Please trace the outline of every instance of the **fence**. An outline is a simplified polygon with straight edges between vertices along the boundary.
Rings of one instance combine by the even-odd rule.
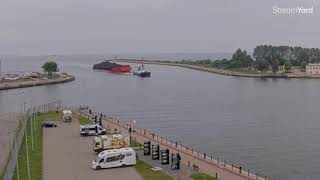
[[[182,143],[178,143],[177,141],[173,141],[167,138],[161,136],[157,134],[151,132],[145,129],[140,128],[136,127],[133,127],[133,132],[134,130],[138,134],[157,142],[161,144],[163,144],[183,153],[185,153],[192,156],[192,157],[202,161],[210,165],[213,165],[232,173],[249,179],[258,180],[267,180],[270,178],[267,176],[263,176],[263,174],[261,173],[252,173],[254,172],[249,170],[251,169],[246,169],[242,166],[235,163],[230,162],[223,158],[215,157],[213,155],[203,152],[198,151],[200,150],[195,150],[195,149]],[[114,117],[108,116],[107,115],[107,120],[110,120],[115,123],[124,128],[129,129],[130,126],[131,125],[118,119]],[[195,164],[192,164],[194,165],[188,163],[189,167],[191,168],[196,167],[197,169],[201,169],[201,167],[200,167]]]
[[[145,129],[134,126],[132,130],[136,133],[157,142],[157,143],[166,145],[175,150],[190,155],[194,158],[201,161],[211,165],[215,166],[224,170],[248,179],[257,180],[268,180],[273,179],[258,172],[255,173],[251,170],[242,166],[232,162],[220,157],[215,157],[209,153],[201,152],[191,147],[178,142],[170,140],[170,139],[151,132]],[[131,123],[121,121],[119,118],[102,113],[106,119],[112,122],[125,129],[129,129]],[[192,164],[188,162],[188,166],[191,168],[195,168],[200,169],[202,168],[196,165],[197,164]],[[101,113],[99,113],[92,111],[90,116],[100,115]],[[84,115],[89,118],[88,113],[81,113]],[[274,179],[278,178],[273,178]]]
[[[33,138],[32,138],[32,142],[28,142],[27,133],[27,123],[31,122],[31,126],[30,127],[32,133],[33,131],[33,124],[32,126],[33,121],[39,113],[45,113],[61,109],[61,102],[59,101],[55,101],[50,103],[34,107],[31,107],[24,111],[22,118],[19,122],[19,124],[12,142],[9,156],[9,160],[5,168],[4,175],[4,180],[11,180],[14,174],[15,170],[17,170],[17,179],[19,180],[20,179],[19,174],[19,170],[18,157],[20,148],[24,148],[25,147],[21,147],[22,141],[23,143],[23,139],[25,136],[26,144],[27,159],[28,167],[28,173],[30,173],[29,168],[28,146],[28,143],[33,143]],[[33,132],[30,136],[33,137]],[[30,180],[30,174],[28,174],[29,178]]]

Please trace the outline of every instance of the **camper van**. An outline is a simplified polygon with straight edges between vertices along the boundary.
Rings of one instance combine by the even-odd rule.
[[[90,125],[80,125],[80,135],[86,136],[95,135],[101,135],[106,134],[106,130],[98,124],[92,124]]]
[[[122,148],[120,149],[106,150],[99,153],[96,159],[92,163],[92,168],[98,170],[104,168],[123,167],[136,164],[136,155],[135,151],[131,148]]]
[[[104,150],[112,149],[123,148],[129,147],[130,143],[129,137],[125,137],[120,134],[115,134],[111,135],[106,135],[98,136],[94,138],[93,146],[93,150],[96,152],[100,152]]]
[[[66,122],[71,122],[72,120],[72,114],[71,110],[63,110],[63,121]]]

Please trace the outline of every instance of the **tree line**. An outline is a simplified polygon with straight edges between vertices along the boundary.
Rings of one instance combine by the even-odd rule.
[[[300,47],[280,46],[263,45],[259,45],[254,49],[253,56],[249,55],[246,50],[238,49],[233,54],[231,59],[227,59],[215,60],[213,61],[209,59],[193,61],[189,60],[182,60],[181,63],[200,65],[222,69],[252,70],[263,71],[272,70],[273,73],[275,73],[279,70],[279,66],[283,66],[285,71],[289,72],[292,66],[301,66],[302,69],[305,69],[306,64],[311,63],[320,63],[320,49],[316,48],[304,48]]]

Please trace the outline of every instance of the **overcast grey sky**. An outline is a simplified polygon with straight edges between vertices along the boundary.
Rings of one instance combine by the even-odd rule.
[[[232,52],[239,47],[252,51],[257,44],[288,45],[310,47],[320,47],[320,0],[0,0],[0,54],[36,54],[109,53],[144,53],[149,52],[153,53],[170,52]],[[313,14],[306,15],[294,14],[288,15],[272,14],[274,6],[289,8],[300,6],[307,8],[314,6]]]

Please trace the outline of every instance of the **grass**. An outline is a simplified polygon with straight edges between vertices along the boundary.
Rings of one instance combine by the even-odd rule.
[[[38,117],[34,122],[36,127],[34,131],[34,149],[32,152],[31,137],[31,121],[29,121],[27,125],[28,130],[27,128],[28,137],[27,135],[28,143],[29,160],[30,164],[30,179],[35,180],[41,180],[42,178],[42,159],[43,155],[42,154],[43,134],[43,130],[41,126],[43,120],[60,120],[61,118],[61,113],[57,113],[53,112],[51,113],[43,114],[38,116]],[[24,136],[19,153],[18,159],[19,167],[19,176],[21,180],[29,179],[28,178],[27,162],[26,149],[26,140]],[[14,172],[13,180],[17,180],[17,171]]]
[[[87,118],[82,116],[78,116],[77,118],[78,118],[80,125],[94,124],[93,123],[93,122]]]
[[[191,177],[195,180],[218,180],[218,178],[211,176],[205,173],[194,173],[196,174],[192,174]]]
[[[169,176],[161,171],[155,171],[151,170],[152,166],[140,160],[137,160],[137,165],[136,163],[135,168],[139,174],[143,177],[144,180],[172,180],[172,177]]]

